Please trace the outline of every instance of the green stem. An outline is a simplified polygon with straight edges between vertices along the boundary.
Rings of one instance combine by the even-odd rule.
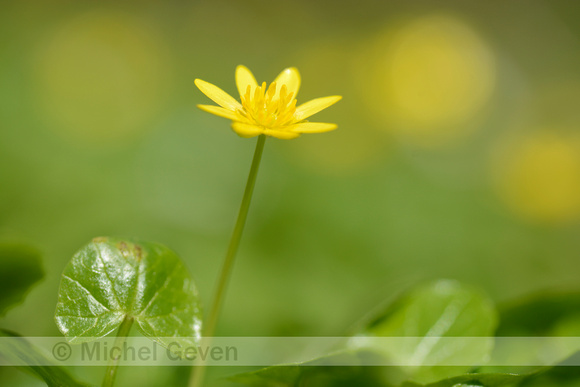
[[[125,341],[134,322],[133,317],[126,316],[119,328],[115,342],[114,346],[121,349]],[[120,355],[116,358],[112,358],[107,368],[105,376],[103,380],[102,387],[111,387],[113,386],[121,356]]]
[[[239,211],[235,226],[230,241],[223,265],[220,274],[213,302],[210,311],[209,316],[204,328],[204,337],[211,339],[214,335],[222,304],[224,299],[229,278],[232,271],[235,258],[245,225],[248,212],[264,147],[266,136],[261,134],[258,138],[253,159]],[[205,366],[201,365],[194,370],[191,381],[190,386],[195,387],[202,387],[205,373]],[[209,345],[208,340],[204,344]]]

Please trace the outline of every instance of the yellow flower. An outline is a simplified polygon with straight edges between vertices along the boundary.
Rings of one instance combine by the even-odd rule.
[[[263,134],[281,139],[292,139],[298,137],[303,133],[321,133],[336,129],[336,124],[329,123],[307,122],[307,118],[332,105],[340,100],[342,96],[332,96],[314,99],[297,107],[295,98],[300,86],[300,76],[297,68],[290,68],[283,70],[269,86],[264,81],[260,87],[250,70],[244,66],[240,65],[236,69],[235,79],[241,99],[241,103],[216,86],[197,78],[194,83],[204,94],[220,106],[208,105],[197,105],[200,109],[218,116],[232,120],[232,128],[239,136],[247,138]]]

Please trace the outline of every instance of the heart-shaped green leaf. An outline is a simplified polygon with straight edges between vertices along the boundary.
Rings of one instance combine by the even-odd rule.
[[[110,238],[96,238],[74,255],[62,274],[55,317],[58,327],[70,342],[83,342],[107,335],[118,327],[126,317],[133,318],[135,324],[144,336],[149,337],[163,345],[168,345],[170,341],[163,338],[177,337],[190,338],[195,343],[199,342],[201,326],[201,314],[196,288],[193,280],[179,257],[170,249],[157,243],[125,240]]]
[[[492,350],[494,341],[492,337],[496,326],[497,314],[492,302],[484,295],[455,281],[441,280],[414,289],[393,304],[361,332],[362,337],[353,338],[351,346],[376,350],[398,364],[412,364],[416,367],[404,367],[411,380],[426,383],[469,371],[471,367],[441,367],[452,364],[483,364]],[[371,337],[407,337],[400,345],[377,346]],[[470,337],[485,337],[470,341]]]
[[[26,246],[15,244],[0,244],[0,316],[4,315],[8,309],[22,302],[25,296],[32,286],[42,279],[44,274],[41,265],[39,252]]]

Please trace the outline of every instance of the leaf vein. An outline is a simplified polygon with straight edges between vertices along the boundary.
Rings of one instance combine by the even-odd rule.
[[[139,314],[139,316],[141,316],[150,308],[154,301],[159,295],[167,286],[170,282],[174,273],[176,272],[179,265],[176,263],[172,271],[167,277],[163,285],[159,288],[145,307]]]
[[[101,302],[84,286],[77,280],[76,280],[65,274],[63,274],[63,278],[65,278],[71,281],[76,284],[83,290],[96,302],[108,311],[110,311],[110,309],[108,308]]]

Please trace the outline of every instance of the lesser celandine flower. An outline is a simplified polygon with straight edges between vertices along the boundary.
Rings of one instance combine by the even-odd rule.
[[[199,79],[195,80],[196,87],[220,106],[198,105],[204,111],[232,120],[232,129],[242,137],[258,137],[251,167],[239,212],[219,276],[215,294],[203,332],[205,343],[208,347],[215,330],[221,306],[225,296],[226,289],[246,221],[265,142],[267,136],[283,139],[293,139],[304,133],[320,133],[336,129],[336,124],[307,122],[306,119],[340,100],[342,96],[333,96],[315,99],[296,107],[296,95],[300,86],[300,76],[296,67],[283,70],[268,88],[266,82],[259,86],[250,70],[243,66],[237,66],[236,71],[236,82],[241,98],[241,103],[216,86]],[[190,387],[202,387],[206,367],[203,361],[192,375],[190,381]]]
[[[296,107],[296,98],[300,85],[300,76],[297,68],[288,68],[282,71],[274,81],[268,87],[265,81],[260,87],[249,69],[241,65],[236,68],[236,84],[240,95],[241,103],[218,87],[202,80],[196,79],[195,84],[204,94],[220,106],[208,105],[197,105],[204,111],[232,120],[232,128],[239,136],[248,138],[263,134],[281,139],[293,139],[304,133],[321,133],[336,129],[337,125],[330,123],[308,122],[306,119],[339,101],[342,96],[332,96],[314,99]]]

